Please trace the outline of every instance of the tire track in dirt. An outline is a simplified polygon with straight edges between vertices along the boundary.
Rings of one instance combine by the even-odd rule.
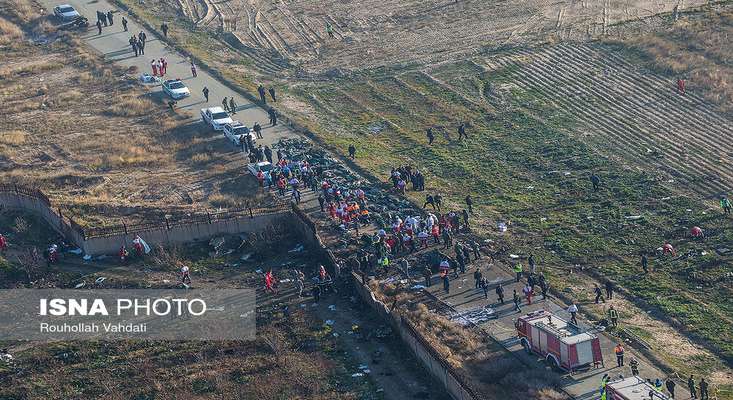
[[[733,145],[724,142],[723,138],[731,136],[730,123],[697,95],[691,94],[684,96],[674,94],[674,84],[656,75],[643,75],[619,56],[610,56],[586,45],[572,45],[564,44],[537,51],[520,49],[508,55],[496,58],[487,63],[487,70],[495,69],[495,65],[511,68],[514,83],[538,95],[560,109],[572,113],[575,117],[607,138],[609,143],[616,143],[637,160],[647,165],[659,167],[659,163],[649,160],[639,153],[640,146],[663,150],[665,158],[662,166],[679,174],[702,194],[711,196],[725,191],[733,181],[733,173],[720,160],[733,151]]]

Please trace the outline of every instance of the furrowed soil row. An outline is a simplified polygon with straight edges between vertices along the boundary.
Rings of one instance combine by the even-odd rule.
[[[721,143],[717,136],[725,136],[726,126],[721,123],[723,119],[704,107],[702,114],[706,128],[698,124],[693,110],[687,102],[672,104],[667,97],[661,97],[668,102],[665,108],[653,107],[662,117],[640,113],[631,107],[642,108],[655,101],[653,96],[663,89],[665,94],[672,91],[669,84],[664,87],[655,79],[658,90],[651,88],[639,77],[634,78],[639,84],[630,88],[627,83],[634,74],[627,68],[621,68],[613,74],[622,77],[609,82],[597,79],[594,75],[587,77],[594,83],[590,85],[579,84],[577,77],[588,76],[589,72],[597,70],[598,66],[579,59],[578,54],[566,46],[557,46],[550,52],[529,53],[525,50],[520,50],[518,55],[531,59],[531,62],[519,63],[511,59],[518,57],[493,59],[503,67],[516,66],[518,80],[530,82],[529,88],[539,89],[539,94],[549,100],[558,99],[563,105],[568,106],[580,114],[586,123],[593,124],[603,120],[606,132],[624,139],[631,148],[638,148],[640,141],[651,148],[662,147],[666,152],[665,157],[675,157],[677,161],[670,161],[680,171],[691,171],[684,154],[680,156],[678,147],[666,140],[671,137],[680,140],[689,140],[695,152],[702,151],[718,157],[733,151],[733,147]],[[707,157],[692,155],[689,159],[693,163],[695,170],[703,172],[705,178],[717,178],[725,182],[733,182],[733,175],[726,172],[725,167],[708,164]],[[570,99],[554,93],[558,91],[583,94],[602,101],[596,104],[606,106],[603,112],[596,111],[594,107],[585,107]],[[724,192],[725,188],[722,182],[709,182],[705,185],[696,185],[705,194]],[[650,132],[639,126],[633,126],[628,121],[628,114],[633,114],[660,133]],[[623,87],[633,93],[623,97],[611,98],[602,88],[617,91],[616,87]],[[654,141],[650,143],[637,136],[630,137],[628,132],[644,132]],[[689,137],[682,137],[677,131],[689,132]],[[599,54],[591,54],[595,59],[601,58]],[[636,99],[645,99],[645,104]],[[601,61],[600,66],[608,65]],[[688,117],[683,119],[681,113]],[[709,130],[716,134],[710,135]]]

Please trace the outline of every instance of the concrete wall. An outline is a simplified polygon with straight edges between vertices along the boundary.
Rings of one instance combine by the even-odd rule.
[[[150,246],[160,244],[164,245],[190,242],[209,238],[217,235],[259,232],[281,222],[286,218],[293,220],[291,211],[286,209],[269,213],[256,214],[252,217],[246,215],[239,217],[223,220],[216,220],[211,223],[205,222],[177,225],[171,226],[169,230],[164,226],[141,230],[131,229],[125,234],[86,238],[80,229],[74,229],[68,219],[61,215],[41,198],[11,191],[0,191],[0,206],[12,209],[20,209],[32,213],[41,217],[55,230],[82,249],[85,253],[93,256],[105,254],[116,254],[122,245],[130,246],[136,235],[140,235]],[[310,237],[315,237],[313,232]]]
[[[165,245],[186,243],[210,238],[217,235],[247,233],[264,231],[269,227],[282,222],[290,214],[289,210],[282,212],[262,215],[246,216],[218,221],[214,221],[210,224],[205,222],[174,226],[169,229],[165,227],[143,230],[131,230],[126,234],[103,237],[88,238],[80,245],[86,254],[96,255],[101,254],[112,254],[117,253],[122,245],[130,247],[133,240],[137,234],[151,246],[158,244]]]
[[[376,298],[369,287],[361,283],[361,279],[355,272],[352,276],[356,290],[364,302],[386,321],[390,323],[395,332],[397,332],[403,341],[434,379],[440,382],[453,399],[460,400],[479,400],[476,396],[462,384],[460,379],[447,364],[443,362],[439,355],[430,349],[428,344],[420,337],[418,332],[410,326],[409,322],[401,318],[398,314],[390,312],[388,307]]]
[[[82,234],[72,228],[66,219],[55,211],[49,205],[39,198],[12,192],[0,192],[0,206],[12,209],[19,209],[30,212],[42,218],[56,231],[70,241],[80,246],[83,241]]]

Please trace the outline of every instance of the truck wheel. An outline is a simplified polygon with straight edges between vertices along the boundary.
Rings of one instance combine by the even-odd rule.
[[[522,340],[521,338],[521,344],[525,351],[529,354],[531,354],[532,353],[531,348],[527,340],[523,338]]]

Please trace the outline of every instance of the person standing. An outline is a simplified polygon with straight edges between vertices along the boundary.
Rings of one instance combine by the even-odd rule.
[[[270,87],[268,90],[269,93],[271,98],[272,98],[273,102],[276,102],[276,95],[274,87]]]
[[[513,291],[513,297],[514,309],[519,313],[521,313],[521,309],[520,305],[521,301],[520,297],[515,288]]]
[[[575,325],[577,326],[578,324],[577,317],[578,307],[573,303],[568,307],[567,311],[571,314],[571,318],[570,322]]]
[[[269,108],[268,112],[271,125],[274,126],[278,125],[277,124],[277,115],[275,110],[273,109],[275,108]]]
[[[671,378],[667,378],[666,382],[665,383],[667,389],[670,394],[671,399],[675,399],[675,390],[676,384]]]
[[[142,31],[140,31],[138,35],[138,45],[140,52],[140,54],[145,55],[144,50],[146,42],[146,34]]]
[[[472,210],[473,203],[472,199],[470,195],[467,195],[465,198],[465,204],[467,205],[469,213],[473,213],[473,208]]]
[[[527,304],[530,305],[532,304],[532,298],[533,292],[532,288],[529,283],[527,283],[522,290],[525,297],[527,301]]]
[[[190,67],[193,79],[197,77],[197,69],[195,64],[192,60],[190,66]]]
[[[139,56],[138,55],[138,48],[137,41],[135,37],[136,36],[131,36],[128,42],[129,42],[130,45],[134,53],[135,57]]]
[[[348,149],[349,157],[353,160],[355,159],[356,149],[353,143],[349,145]]]
[[[123,16],[121,20],[122,25],[123,27],[123,31],[127,32],[128,31],[128,27],[127,26],[128,22],[126,18]]]
[[[616,356],[617,362],[617,366],[621,368],[624,364],[624,349],[621,343],[619,343],[614,347],[614,352]]]
[[[700,395],[700,400],[709,400],[709,396],[708,389],[709,391],[708,385],[709,387],[707,380],[706,382],[705,378],[701,378],[700,383],[699,381]]]
[[[614,287],[613,283],[609,280],[610,281],[606,281],[605,285],[606,297],[609,301],[610,300],[613,298]]]
[[[497,295],[497,300],[502,306],[504,303],[504,289],[501,283],[498,283],[496,289],[495,288],[495,292]]]
[[[475,283],[475,289],[478,289],[480,286],[481,280],[483,276],[479,269],[480,268],[477,268],[474,273],[473,275]]]
[[[632,357],[629,363],[631,370],[632,375],[634,376],[638,376],[639,374],[639,362],[635,359],[637,358]]]
[[[677,90],[678,94],[685,95],[686,93],[685,89],[686,83],[684,79],[680,77],[680,78],[677,79]]]
[[[334,31],[332,26],[330,23],[326,23],[326,31],[329,37],[333,39],[334,37],[335,39]]]
[[[161,30],[163,33],[165,38],[167,38],[168,30],[168,25],[166,23],[162,23],[161,26]]]
[[[229,107],[230,111],[232,114],[236,114],[236,110],[237,106],[234,100],[233,96],[232,96],[229,101]]]
[[[208,87],[205,86],[202,90],[202,92],[204,96],[206,102],[208,103],[209,101],[209,91]]]
[[[426,136],[428,140],[429,143],[427,144],[432,145],[435,138],[432,128],[428,128],[426,131]]]
[[[0,234],[0,253],[4,253],[7,250],[8,246],[7,239],[3,236],[5,235]]]
[[[443,274],[443,285],[445,293],[448,294],[450,289],[450,280],[446,271]]]
[[[267,144],[264,148],[264,155],[268,162],[272,164],[273,161],[272,154],[273,156],[272,151]]]
[[[113,24],[113,13],[112,11],[108,11],[106,15],[107,15],[107,19],[109,22],[109,26],[112,26]]]
[[[459,135],[458,140],[462,140],[465,137],[467,139],[465,128],[466,124],[462,122],[458,128],[458,133]]]
[[[690,392],[691,398],[692,399],[697,399],[696,388],[693,374],[689,376],[687,383],[688,387],[688,391]]]
[[[516,277],[516,281],[517,283],[520,282],[522,275],[523,271],[523,267],[521,263],[516,263],[513,268],[513,272],[515,273]]]
[[[645,254],[642,254],[641,261],[641,265],[643,270],[645,274],[647,274],[649,273],[648,264],[648,259]]]
[[[102,31],[102,24],[100,20],[99,19],[96,23],[96,24],[98,31],[98,35],[101,35]]]
[[[618,326],[618,314],[617,309],[616,311],[612,304],[608,311],[608,315],[611,322],[611,325],[615,328],[619,327]]]
[[[181,268],[181,282],[184,284],[191,284],[190,271],[189,267],[185,265],[184,264]]]
[[[722,209],[723,209],[725,214],[731,214],[731,207],[732,209],[731,201],[725,196],[721,196],[720,204]]]
[[[426,287],[430,287],[432,283],[432,270],[428,267],[430,266],[425,266],[425,268],[423,270],[423,274],[425,281],[425,285]]]
[[[546,280],[545,279],[541,279],[539,282],[539,286],[541,290],[542,295],[542,299],[545,300],[547,296],[547,291],[548,293],[549,286]]]
[[[600,179],[595,173],[593,173],[590,178],[593,188],[593,192],[598,191],[601,180]]]
[[[305,275],[300,270],[296,270],[295,272],[296,276],[296,285],[298,289],[299,294],[298,297],[302,297],[302,294],[304,289],[304,285]]]
[[[158,76],[158,65],[155,59],[151,61],[151,65],[152,75],[154,76]]]
[[[594,286],[595,302],[595,304],[600,304],[598,303],[602,300],[604,304],[606,302],[604,296],[603,298],[603,293],[600,287],[596,284]]]
[[[483,291],[485,300],[486,299],[488,299],[488,287],[489,289],[488,280],[487,281],[486,277],[482,277],[480,282],[480,286]]]
[[[264,104],[266,104],[265,89],[263,85],[259,85],[257,89],[258,93],[259,93],[260,99]]]
[[[258,121],[253,126],[253,131],[254,131],[257,138],[259,139],[263,139],[262,132],[262,128]],[[279,158],[278,156],[278,160],[279,162]]]

